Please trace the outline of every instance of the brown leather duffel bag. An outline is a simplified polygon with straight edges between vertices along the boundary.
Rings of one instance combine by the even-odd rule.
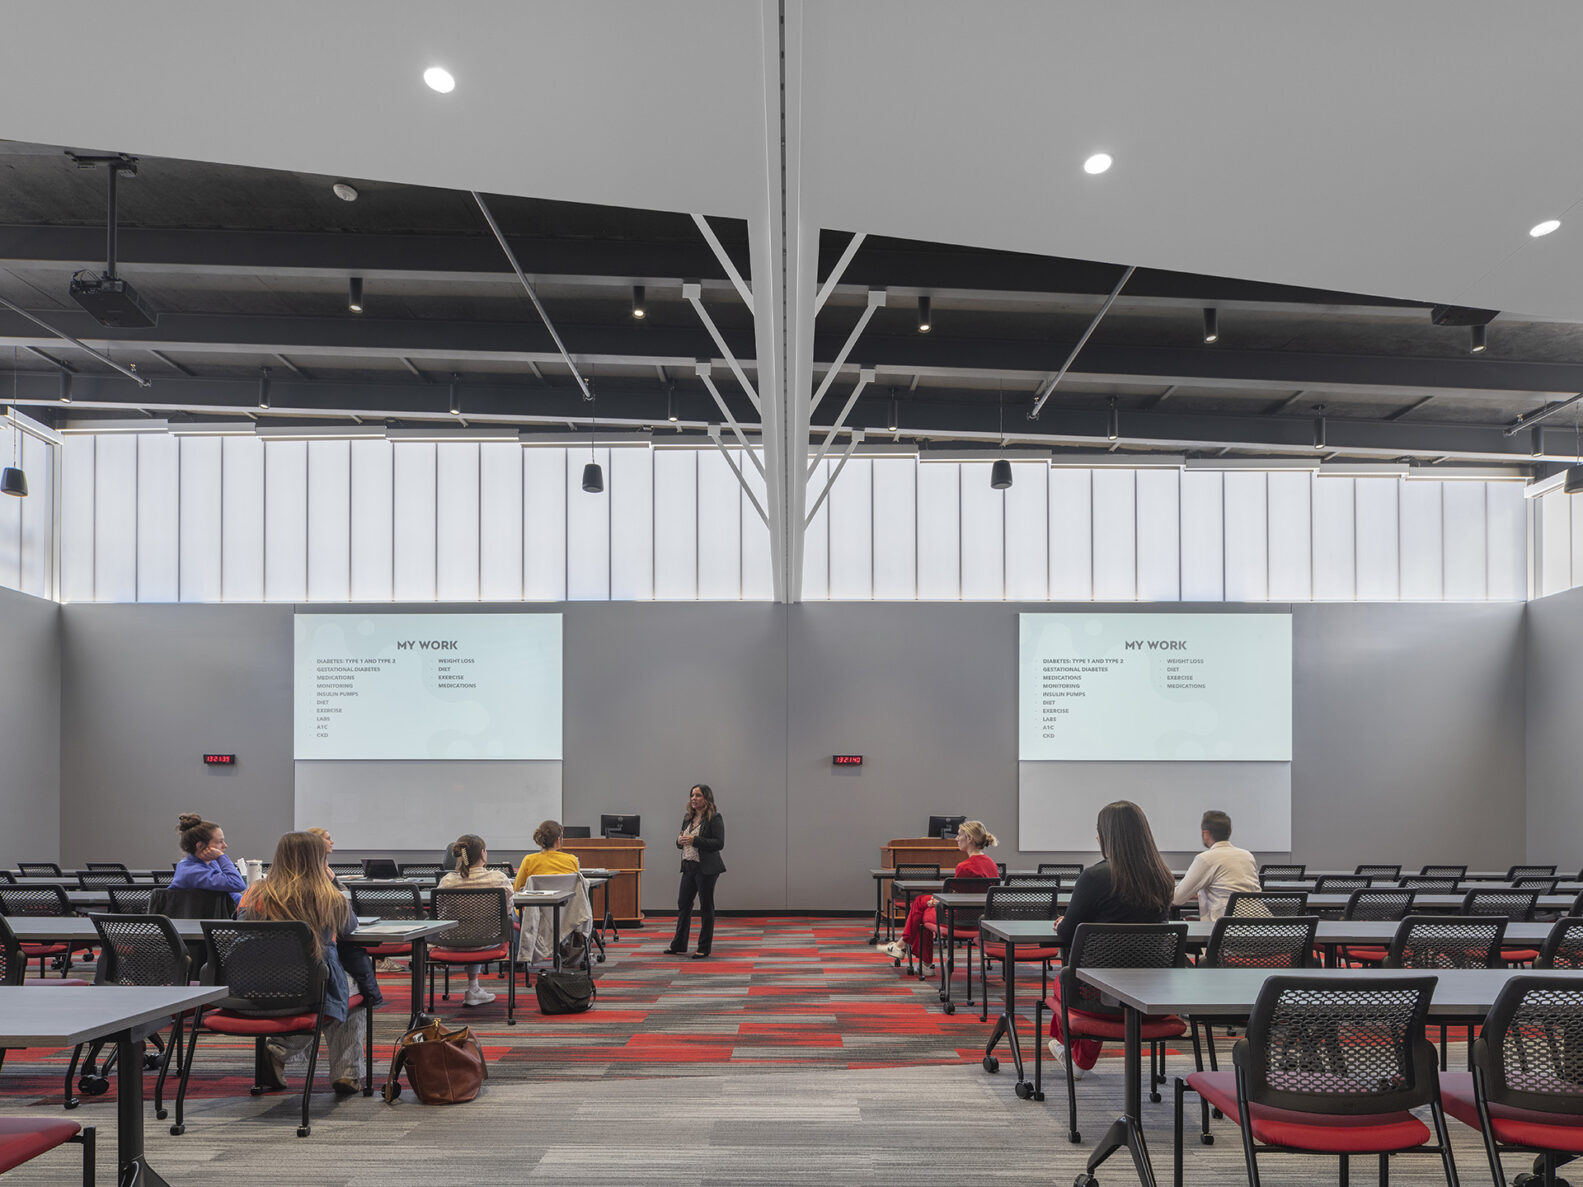
[[[442,1021],[434,1020],[427,1025],[408,1032],[396,1044],[389,1075],[382,1091],[386,1103],[392,1103],[401,1095],[400,1074],[404,1067],[411,1086],[421,1104],[450,1104],[468,1102],[477,1096],[488,1073],[483,1054],[468,1027],[448,1031]]]

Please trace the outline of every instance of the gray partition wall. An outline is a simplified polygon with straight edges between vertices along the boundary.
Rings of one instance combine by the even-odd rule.
[[[565,821],[596,826],[599,812],[641,812],[648,846],[645,907],[672,905],[677,867],[674,839],[688,785],[703,780],[716,788],[729,832],[719,904],[726,909],[860,908],[873,902],[869,868],[886,838],[920,833],[928,813],[957,810],[979,816],[1003,839],[994,856],[1015,867],[1045,856],[1017,851],[1016,613],[1052,605],[938,604],[569,603],[565,604]],[[1450,860],[1488,867],[1525,860],[1522,604],[1322,604],[1294,606],[1293,850],[1312,865],[1349,865],[1362,860]],[[192,807],[223,822],[234,853],[264,853],[292,823],[291,605],[68,605],[62,609],[61,850],[68,861],[119,854],[135,865],[170,860],[176,813]],[[237,767],[221,776],[202,769],[205,749],[237,753]],[[1185,861],[1196,838],[1159,837],[1167,852]],[[833,753],[864,753],[859,770],[833,768]],[[508,606],[435,607],[436,611],[505,610]]]
[[[17,860],[58,860],[60,847],[61,666],[59,642],[61,608],[58,604],[0,587],[0,655],[5,656],[0,678],[0,865],[14,865]]]
[[[1529,602],[1526,619],[1526,768],[1528,792],[1527,849],[1525,860],[1560,864],[1562,872],[1577,873],[1583,864],[1583,746],[1583,714],[1573,700],[1583,668],[1583,587]]]

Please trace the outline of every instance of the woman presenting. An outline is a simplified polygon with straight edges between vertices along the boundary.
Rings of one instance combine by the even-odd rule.
[[[688,944],[693,903],[696,896],[702,913],[698,944],[694,960],[710,956],[715,920],[714,895],[715,883],[725,869],[721,855],[725,842],[724,819],[716,807],[712,790],[706,785],[694,785],[690,791],[687,811],[677,838],[677,846],[682,852],[677,925],[671,945],[665,952],[672,955],[684,955]]]

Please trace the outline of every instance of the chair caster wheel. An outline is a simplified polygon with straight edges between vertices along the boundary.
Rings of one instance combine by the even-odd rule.
[[[79,1099],[75,1097],[71,1097],[66,1099],[63,1103],[63,1107],[69,1111],[78,1107],[80,1103]]]
[[[311,1132],[311,1127],[307,1126],[299,1126],[296,1131],[297,1136],[300,1138],[305,1138],[309,1136]]]
[[[166,1120],[168,1116],[168,1110],[162,1108],[155,1111],[156,1120]]]
[[[170,1134],[173,1136],[181,1136],[185,1131],[185,1126],[183,1123],[178,1125],[172,1125],[169,1130]]]
[[[1070,1143],[1077,1144],[1081,1142],[1081,1135],[1079,1131],[1073,1130],[1068,1131],[1068,1139]]]
[[[950,1001],[943,1003],[944,1012],[949,1015],[953,1015],[955,1012],[955,1004]]]
[[[1156,1091],[1150,1091],[1149,1098],[1152,1103],[1160,1103],[1162,1098],[1160,1093]]]
[[[102,1076],[95,1076],[89,1077],[85,1076],[79,1080],[79,1088],[85,1094],[91,1096],[100,1096],[108,1092],[109,1082],[107,1078]]]
[[[1016,1086],[1015,1093],[1019,1099],[1030,1100],[1034,1099],[1034,1094],[1031,1082],[1024,1081]]]
[[[1074,1182],[1074,1187],[1097,1187],[1098,1181],[1095,1177],[1086,1173],[1077,1176]]]
[[[989,1073],[997,1073],[999,1069],[999,1062],[997,1057],[990,1055],[983,1056],[982,1065],[985,1071]]]
[[[507,1020],[508,1026],[513,1026],[517,1025],[517,1021],[513,1018]]]
[[[1215,1140],[1214,1134],[1204,1133],[1200,1135],[1199,1141],[1204,1145],[1213,1145]]]
[[[1030,1100],[1031,1099],[1037,1102],[1043,1102],[1045,1099],[1045,1094],[1041,1091],[1036,1091],[1031,1094]]]
[[[897,968],[901,967],[901,961],[898,959],[893,959],[893,967]]]
[[[601,953],[595,957],[597,963],[603,963],[607,960],[605,954]]]

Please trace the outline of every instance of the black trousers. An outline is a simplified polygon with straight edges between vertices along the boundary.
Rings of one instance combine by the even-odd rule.
[[[676,928],[671,947],[678,951],[685,950],[688,945],[694,898],[698,901],[701,913],[701,921],[697,951],[707,954],[711,951],[715,919],[714,893],[719,874],[699,874],[699,862],[683,861],[678,900],[678,912]]]

